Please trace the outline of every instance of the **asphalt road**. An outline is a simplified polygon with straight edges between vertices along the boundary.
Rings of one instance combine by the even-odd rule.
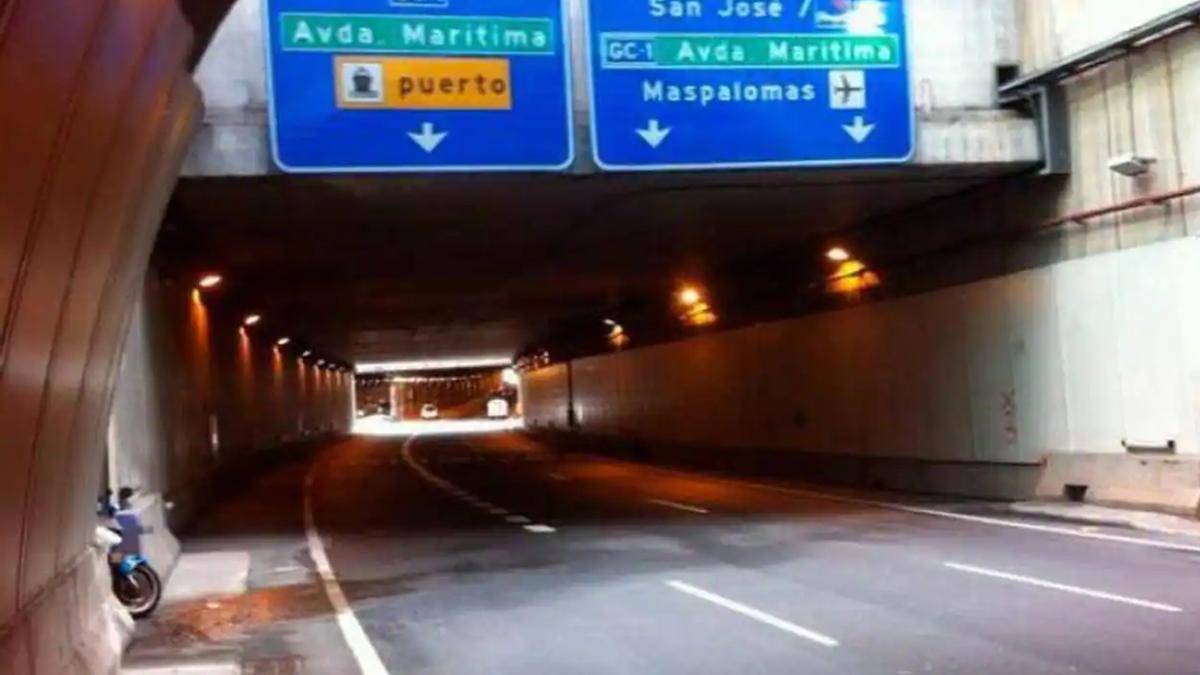
[[[311,519],[307,540],[299,535],[300,517],[280,520],[268,543],[250,545],[257,559],[251,586],[266,587],[285,550],[306,568],[297,590],[307,611],[277,610],[276,625],[241,644],[247,654],[285,651],[312,672],[355,672],[472,675],[719,673],[982,674],[1200,674],[1200,548],[1148,546],[1104,537],[1137,537],[1131,533],[1025,521],[999,522],[922,513],[553,451],[515,433],[408,438],[362,437],[329,446],[304,467],[272,479],[287,489],[247,490],[237,511],[253,523],[253,510],[300,512],[298,481],[307,476]]]

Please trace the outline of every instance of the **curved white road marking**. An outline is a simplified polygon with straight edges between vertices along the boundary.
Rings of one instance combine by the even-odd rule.
[[[658,499],[649,499],[648,501],[651,503],[674,509],[699,514],[708,514],[709,510],[702,508],[676,502]]]
[[[1182,612],[1181,608],[1174,606],[1110,593],[1096,590],[1062,584],[1032,577],[975,566],[952,562],[944,562],[945,566],[951,569],[1030,585],[1038,587],[1127,604],[1160,611],[1173,613]]]
[[[1069,536],[1086,539],[1141,546],[1187,553],[1200,553],[1200,546],[1127,536],[1088,531],[1067,527],[1040,524],[994,517],[974,515],[928,508],[895,502],[846,496],[806,489],[785,487],[732,477],[687,472],[620,461],[597,455],[587,455],[594,459],[630,465],[666,474],[686,477],[695,480],[721,481],[791,496],[834,502],[876,507],[882,509],[987,525]]]
[[[310,555],[316,567],[325,593],[334,610],[337,623],[349,648],[363,675],[388,675],[388,671],[366,634],[348,602],[332,568],[313,516],[312,494],[318,462],[314,462],[306,475],[303,508],[307,541]]]
[[[402,447],[401,455],[406,464],[412,468],[418,475],[428,482],[442,489],[452,496],[456,497],[469,504],[492,515],[504,517],[506,522],[512,524],[523,525],[526,531],[537,534],[547,534],[557,532],[556,528],[545,524],[535,524],[530,518],[512,513],[505,509],[478,498],[435,474],[414,458],[411,447],[418,437],[414,435],[405,441]]]
[[[839,642],[835,639],[774,616],[767,613],[680,581],[668,581],[667,585],[679,591],[704,600],[791,634],[831,648],[839,646]]]

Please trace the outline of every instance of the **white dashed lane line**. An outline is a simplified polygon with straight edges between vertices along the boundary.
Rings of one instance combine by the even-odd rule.
[[[833,638],[730,599],[680,581],[668,581],[667,585],[676,590],[724,608],[759,622],[796,636],[830,648],[839,646],[839,642]]]
[[[558,531],[553,526],[534,523],[530,518],[516,514],[475,496],[461,488],[433,473],[413,456],[412,447],[418,437],[413,435],[404,443],[401,453],[402,460],[424,480],[453,497],[481,511],[493,516],[503,517],[507,523],[524,526],[525,531],[536,534],[550,534]]]
[[[945,567],[959,571],[1033,586],[1045,589],[1053,590],[1160,611],[1174,613],[1183,612],[1181,608],[1161,603],[1124,596],[1097,590],[1063,584],[1033,577],[970,565],[952,562],[944,562]]]

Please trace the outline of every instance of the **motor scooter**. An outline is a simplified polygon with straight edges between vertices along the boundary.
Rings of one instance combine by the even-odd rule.
[[[145,557],[140,554],[140,536],[143,530],[137,515],[125,509],[133,493],[131,488],[122,488],[120,494],[121,509],[112,502],[112,490],[107,490],[98,500],[98,513],[103,523],[97,527],[97,537],[108,546],[107,554],[114,595],[136,620],[150,615],[160,602],[163,588],[161,579]]]

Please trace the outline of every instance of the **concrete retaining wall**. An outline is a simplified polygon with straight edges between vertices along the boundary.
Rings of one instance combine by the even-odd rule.
[[[1103,455],[1111,458],[1109,471],[1080,473],[1085,465],[1055,462],[1056,473],[1043,476],[1043,491],[1062,493],[1046,481],[1091,483],[1094,495],[1117,494],[1126,484],[1125,469],[1134,470],[1144,458],[1127,452],[1127,446],[1173,446],[1180,457],[1200,457],[1200,324],[1200,238],[1187,238],[1091,257],[906,298],[586,359],[525,375],[522,390],[526,421],[533,427],[567,429],[567,402],[572,400],[579,432],[637,441],[643,448],[661,444],[732,457],[747,452],[818,453],[805,459],[818,478],[842,470],[840,479],[927,491],[1027,497],[1033,495],[1038,476],[1028,470],[1056,456]],[[1174,491],[1150,496],[1149,502],[1178,503]],[[1195,475],[1185,490],[1200,487]]]

